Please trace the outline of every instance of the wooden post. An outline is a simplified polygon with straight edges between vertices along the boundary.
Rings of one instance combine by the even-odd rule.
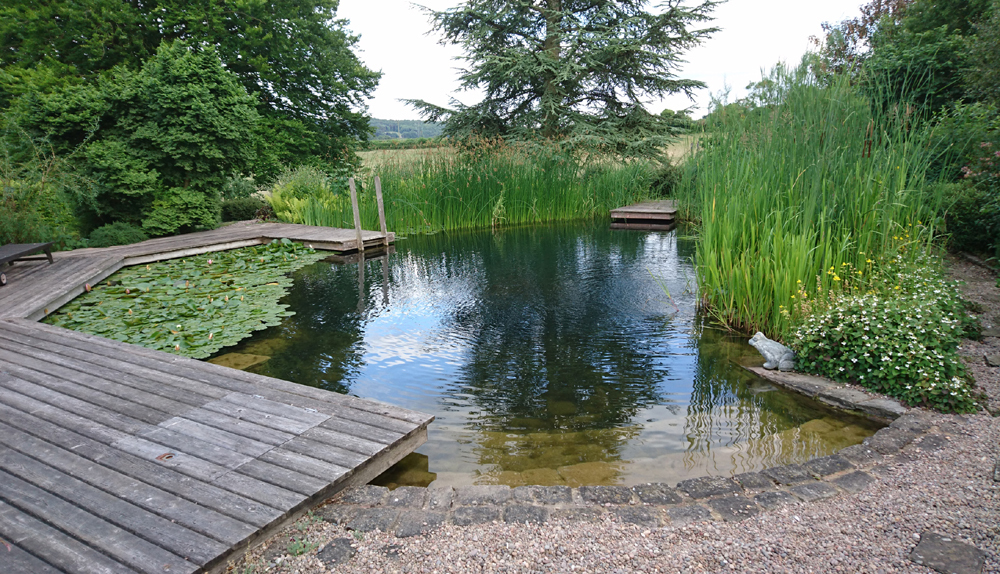
[[[356,233],[357,247],[358,252],[363,255],[364,251],[360,214],[358,201],[354,178],[352,176],[349,180],[349,184],[354,220]]]
[[[374,179],[379,219],[383,241],[383,245],[388,246],[389,242],[387,232],[382,191],[380,177],[376,175]]]

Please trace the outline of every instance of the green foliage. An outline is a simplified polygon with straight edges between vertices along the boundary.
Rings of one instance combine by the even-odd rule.
[[[944,26],[919,32],[910,32],[901,26],[896,29],[881,29],[872,40],[872,53],[864,65],[865,84],[869,89],[870,96],[884,106],[907,104],[919,111],[931,113],[961,99],[966,90],[961,77],[965,54],[965,38]]]
[[[367,143],[367,150],[392,150],[437,148],[450,145],[449,141],[445,138],[441,137],[435,138],[399,139],[383,140],[374,140]]]
[[[227,179],[221,190],[221,196],[223,200],[227,200],[248,198],[252,196],[256,193],[257,189],[253,178],[245,177],[235,176]]]
[[[137,74],[122,73],[109,87],[115,124],[100,141],[123,145],[115,155],[138,167],[134,172],[146,175],[156,173],[156,179],[144,199],[150,203],[142,218],[142,226],[154,235],[164,235],[197,228],[214,228],[219,222],[219,192],[227,180],[225,174],[246,171],[253,155],[248,143],[257,115],[253,106],[254,102],[232,74],[226,71],[212,49],[197,49],[178,42],[170,45],[164,44]],[[102,195],[109,198],[121,192],[122,186],[104,190]],[[111,207],[105,202],[100,206],[106,211]]]
[[[140,228],[125,222],[116,222],[99,227],[91,232],[88,239],[88,247],[107,247],[119,245],[127,245],[140,242],[149,239],[148,235]]]
[[[347,188],[347,177],[345,172],[336,177],[332,177],[317,167],[305,165],[292,169],[286,170],[275,183],[272,189],[272,194],[278,194],[285,198],[303,199],[316,196],[323,196],[339,192]]]
[[[45,145],[44,141],[30,137],[16,126],[8,123],[0,141],[0,244],[56,241],[63,248],[67,242],[74,242],[78,235],[77,226],[67,189],[72,188],[77,181],[65,157],[59,156]]]
[[[1000,113],[995,106],[978,102],[970,105],[958,104],[939,117],[934,128],[934,135],[937,146],[944,149],[935,165],[940,186],[950,201],[946,219],[951,248],[978,253],[994,252],[1000,257]]]
[[[0,69],[27,70],[41,66],[59,69],[61,75],[94,83],[98,77],[119,65],[135,71],[156,54],[161,44],[179,41],[192,45],[213,47],[227,70],[234,74],[247,93],[256,94],[257,111],[278,123],[298,121],[307,144],[318,156],[342,162],[355,141],[368,139],[369,129],[363,103],[373,92],[381,75],[366,68],[353,52],[359,39],[346,29],[347,22],[336,17],[337,0],[290,0],[277,3],[259,1],[192,3],[175,0],[157,0],[142,3],[123,0],[57,0],[40,3],[29,0],[8,0],[0,10],[0,36],[4,50],[0,51]],[[0,79],[0,104],[14,96]],[[283,140],[269,144],[276,156],[288,155],[281,147]],[[254,174],[263,175],[265,170],[254,169]]]
[[[310,541],[303,537],[291,539],[286,548],[289,555],[294,556],[299,556],[307,553],[319,547],[319,543]]]
[[[683,215],[700,221],[698,253],[699,289],[705,305],[721,324],[744,331],[762,331],[774,337],[787,331],[789,320],[780,310],[789,308],[800,284],[808,291],[829,291],[836,281],[823,271],[847,264],[858,270],[865,269],[868,259],[878,260],[900,252],[912,256],[932,239],[940,200],[921,191],[929,159],[926,131],[901,114],[885,114],[873,109],[845,77],[824,87],[802,66],[796,70],[776,69],[770,77],[773,88],[766,106],[757,108],[731,107],[715,116],[706,129],[705,149],[692,158],[696,179],[686,178],[677,195]]]
[[[255,197],[245,197],[243,198],[231,199],[222,201],[222,220],[227,222],[230,221],[243,221],[253,219],[257,216],[258,211],[266,205],[265,201]]]
[[[455,8],[430,13],[436,30],[443,34],[443,42],[462,46],[468,66],[462,73],[463,89],[480,89],[485,95],[480,103],[468,106],[453,100],[451,109],[418,100],[409,101],[430,121],[445,121],[445,135],[459,138],[473,135],[520,140],[541,138],[558,141],[569,150],[596,150],[628,157],[659,157],[675,131],[663,117],[646,112],[642,102],[678,92],[690,95],[704,83],[675,77],[683,51],[697,45],[716,29],[691,29],[708,20],[717,2],[708,0],[691,8],[671,1],[668,8],[650,12],[647,0],[548,0],[538,3],[519,0],[467,0]]]
[[[975,35],[966,39],[966,67],[963,71],[963,77],[970,93],[973,97],[996,106],[1000,106],[1000,0],[994,0],[987,14],[974,28]]]
[[[624,205],[645,196],[652,178],[652,168],[644,162],[617,164],[596,159],[582,165],[559,151],[556,146],[506,145],[482,140],[477,148],[454,157],[434,158],[415,163],[381,165],[379,173],[385,194],[385,209],[388,228],[403,233],[432,232],[451,229],[513,225],[605,216],[610,209]],[[316,179],[314,185],[277,184],[268,199],[279,219],[294,223],[353,228],[352,209],[346,186]],[[373,184],[359,180],[359,200],[362,224],[365,229],[378,229],[377,210]]]
[[[657,170],[650,184],[650,195],[657,197],[672,197],[683,180],[684,175],[682,167],[667,160]]]
[[[436,138],[442,135],[444,125],[438,123],[426,122],[418,120],[384,120],[372,118],[369,123],[374,130],[374,140],[398,140],[429,139]]]
[[[843,293],[826,302],[812,302],[810,312],[795,329],[791,345],[798,352],[797,365],[803,370],[839,381],[859,384],[878,392],[893,396],[913,405],[927,406],[947,412],[975,412],[978,408],[969,379],[956,351],[963,336],[974,334],[975,325],[966,312],[956,284],[943,280],[940,265],[921,259],[913,267],[903,265],[901,256],[871,284],[879,288],[863,294],[855,292]]]
[[[325,256],[286,239],[262,246],[202,255],[178,261],[170,261],[124,269],[47,318],[47,323],[130,343],[196,358],[208,357],[223,347],[235,344],[255,331],[279,324],[282,318],[291,315],[279,301],[286,294],[292,280],[286,275]]]

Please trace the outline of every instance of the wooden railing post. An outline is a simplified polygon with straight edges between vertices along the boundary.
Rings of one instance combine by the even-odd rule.
[[[383,245],[388,246],[389,242],[385,217],[382,191],[380,177],[376,175],[374,179],[379,219],[381,231],[383,238]]]
[[[359,207],[354,177],[350,177],[349,180],[349,185],[354,221],[356,233],[357,249],[359,253],[363,254],[364,250],[364,246],[362,236],[362,231]]]

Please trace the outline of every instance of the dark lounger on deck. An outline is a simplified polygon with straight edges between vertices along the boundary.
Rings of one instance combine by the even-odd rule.
[[[45,256],[50,264],[53,263],[51,251],[52,242],[44,243],[16,244],[9,244],[0,246],[0,271],[7,264],[16,261],[29,259],[42,259],[40,258],[30,258],[26,256],[45,251]],[[0,286],[4,286],[7,282],[5,273],[0,272]]]

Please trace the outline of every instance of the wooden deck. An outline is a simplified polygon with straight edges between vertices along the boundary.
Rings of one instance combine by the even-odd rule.
[[[242,222],[214,230],[156,239],[122,247],[82,249],[56,254],[52,265],[35,262],[21,262],[5,269],[9,285],[0,289],[0,317],[15,317],[39,320],[85,291],[87,285],[95,284],[122,268],[128,266],[267,243],[275,239],[286,238],[304,243],[318,249],[340,252],[357,252],[357,243],[354,230],[274,223],[246,223]],[[382,233],[364,230],[362,238],[366,247],[382,246]],[[394,243],[395,235],[389,232],[389,241]]]
[[[366,483],[424,442],[432,417],[377,402],[355,398],[33,322],[21,312],[31,306],[18,300],[11,315],[9,292],[46,293],[50,299],[77,286],[74,281],[50,282],[41,266],[15,276],[0,300],[0,571],[5,574],[59,572],[198,572],[219,570],[247,546],[267,536],[288,521],[346,486]],[[63,277],[97,276],[136,257],[160,256],[217,244],[220,236],[211,232],[186,242],[178,237],[128,247],[57,255],[52,268],[64,267]],[[317,229],[299,229],[297,239],[320,243],[329,237]],[[289,237],[273,226],[267,233]]]
[[[655,226],[673,225],[677,212],[675,200],[650,200],[611,210],[610,214],[614,224],[618,224],[618,229],[650,229]]]

